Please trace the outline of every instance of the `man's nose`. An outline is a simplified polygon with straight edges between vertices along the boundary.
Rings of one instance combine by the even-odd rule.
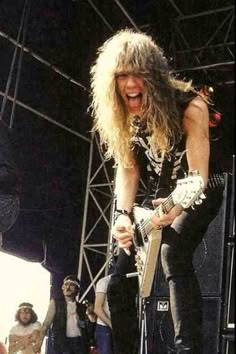
[[[129,86],[135,86],[136,84],[136,79],[134,75],[129,75],[128,74],[127,79],[126,85]]]

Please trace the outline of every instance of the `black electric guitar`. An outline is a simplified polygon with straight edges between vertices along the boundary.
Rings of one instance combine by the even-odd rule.
[[[136,205],[133,206],[133,210],[135,227],[135,232],[134,241],[136,256],[135,255],[137,269],[138,273],[140,296],[144,298],[150,295],[152,284],[157,262],[161,241],[162,232],[161,229],[154,229],[150,221],[150,218],[154,211],[160,218],[160,212],[167,214],[173,207],[177,205],[183,209],[189,208],[191,206],[195,203],[200,204],[205,197],[203,193],[203,180],[198,171],[192,171],[188,177],[177,181],[176,187],[171,194],[167,197],[163,203],[153,210],[144,208]]]

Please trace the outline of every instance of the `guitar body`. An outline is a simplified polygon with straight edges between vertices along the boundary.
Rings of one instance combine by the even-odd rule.
[[[139,287],[140,291],[140,296],[144,298],[149,296],[150,294],[154,276],[159,253],[161,241],[162,230],[153,229],[147,236],[140,226],[144,220],[149,218],[153,212],[153,210],[143,208],[138,206],[134,206],[133,211],[136,228],[135,233],[135,237],[134,241],[136,254],[136,264],[138,272]]]
[[[133,210],[135,229],[134,243],[136,254],[135,256],[139,282],[139,288],[140,296],[144,298],[150,296],[151,289],[159,252],[162,238],[162,231],[154,228],[151,221],[151,217],[155,214],[159,219],[162,213],[167,214],[175,205],[184,209],[188,208],[194,204],[201,204],[203,199],[205,199],[205,195],[203,193],[203,187],[204,185],[203,180],[198,171],[191,171],[188,177],[177,181],[176,187],[172,192],[158,207],[153,210],[144,208],[134,205]]]

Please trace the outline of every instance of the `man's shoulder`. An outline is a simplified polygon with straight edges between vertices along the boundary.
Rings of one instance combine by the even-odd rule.
[[[14,325],[10,328],[10,334],[16,334],[16,333],[22,326],[18,323]]]
[[[208,110],[208,104],[206,100],[204,100],[204,98],[200,96],[196,96],[190,101],[186,109],[186,111],[200,111],[198,110],[204,111]]]
[[[32,325],[32,329],[35,330],[36,329],[40,329],[41,325],[42,324],[38,321],[35,321],[37,322],[30,324]]]
[[[107,275],[109,276],[106,276],[102,278],[97,282],[96,287],[96,292],[106,292],[109,281],[110,281],[111,275]]]
[[[23,336],[31,333],[35,330],[37,330],[41,328],[41,323],[38,321],[35,322],[30,324],[26,326],[24,326],[19,323],[18,323],[15,325],[10,329],[9,335],[16,335]]]
[[[64,304],[65,305],[66,303],[65,298],[59,297],[54,297],[56,298],[52,298],[50,301],[50,303],[55,305],[58,306],[58,305],[60,306]]]

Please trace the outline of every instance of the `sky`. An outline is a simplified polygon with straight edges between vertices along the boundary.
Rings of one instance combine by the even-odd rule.
[[[0,251],[0,289],[1,287],[0,296],[0,340],[4,343],[11,327],[17,323],[14,321],[16,310],[21,302],[29,302],[33,304],[33,308],[38,316],[38,320],[42,322],[46,314],[50,298],[50,273],[38,263],[32,263]],[[42,350],[42,354],[43,354],[44,350]]]

